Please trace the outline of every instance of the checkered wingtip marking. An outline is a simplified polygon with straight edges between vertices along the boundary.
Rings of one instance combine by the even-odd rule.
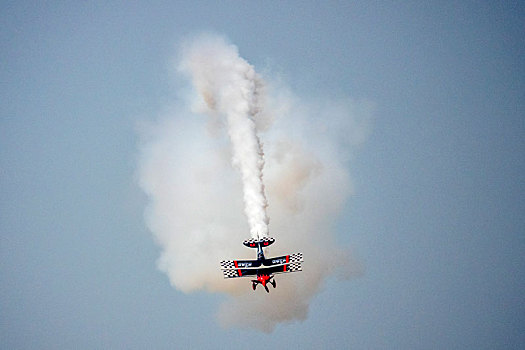
[[[238,270],[223,270],[224,279],[225,278],[232,278],[239,277],[238,272]]]
[[[231,260],[225,260],[227,261],[220,261],[221,269],[234,269],[235,267],[235,262]]]
[[[296,254],[291,254],[289,260],[290,263],[298,262],[302,262],[304,261],[302,253],[294,253]]]
[[[288,265],[288,271],[291,272],[302,271],[302,266],[300,261],[296,262],[293,262]]]

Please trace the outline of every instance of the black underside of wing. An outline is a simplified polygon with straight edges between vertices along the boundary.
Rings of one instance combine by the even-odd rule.
[[[287,263],[288,258],[289,260],[289,255],[285,255],[283,256],[276,257],[265,259],[262,263],[262,265],[265,267],[269,267],[275,265],[281,265]]]
[[[259,260],[236,260],[235,263],[236,263],[236,267],[241,269],[244,268],[253,268],[261,266],[261,261]]]

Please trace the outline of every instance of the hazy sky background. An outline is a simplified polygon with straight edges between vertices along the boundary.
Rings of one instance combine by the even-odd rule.
[[[437,2],[428,5],[418,1],[388,2],[227,1],[223,2],[44,2],[4,1],[0,6],[0,345],[7,349],[95,349],[257,348],[450,349],[523,349],[525,345],[525,180],[525,6],[519,2]],[[365,268],[364,275],[347,281],[330,280],[312,303],[307,321],[281,325],[270,335],[243,329],[222,329],[214,316],[223,295],[206,293],[184,294],[172,288],[166,276],[155,267],[160,252],[144,223],[146,199],[136,184],[138,144],[137,123],[156,119],[175,99],[184,83],[173,71],[178,46],[187,36],[209,30],[225,35],[238,47],[241,55],[259,70],[281,78],[294,93],[306,99],[347,97],[371,102],[375,107],[371,134],[347,162],[356,189],[337,222],[339,243],[351,248]]]

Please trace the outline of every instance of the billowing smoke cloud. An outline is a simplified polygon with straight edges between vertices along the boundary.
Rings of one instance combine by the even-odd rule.
[[[162,251],[158,264],[160,269],[166,273],[174,287],[186,293],[199,290],[228,293],[228,297],[219,308],[217,318],[223,326],[247,327],[269,332],[279,323],[306,319],[310,302],[322,286],[325,279],[335,273],[344,278],[360,273],[361,269],[348,250],[337,245],[335,233],[337,219],[345,202],[353,191],[347,167],[348,155],[368,134],[370,106],[347,99],[335,101],[319,98],[305,102],[291,94],[286,88],[268,79],[263,80],[247,62],[239,56],[237,48],[221,37],[205,36],[191,41],[183,48],[180,70],[192,83],[192,88],[184,100],[156,122],[140,128],[141,139],[139,169],[140,184],[150,200],[146,214],[147,223]],[[248,279],[224,280],[218,264],[221,259],[253,259],[255,253],[240,244],[250,234],[268,235],[268,229],[277,242],[265,254],[274,255],[302,252],[305,259],[302,272],[276,276],[278,287],[269,294],[253,292]]]

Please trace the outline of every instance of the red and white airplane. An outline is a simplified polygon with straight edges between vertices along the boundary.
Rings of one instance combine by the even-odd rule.
[[[258,284],[262,284],[266,291],[269,292],[267,284],[271,284],[275,289],[276,285],[274,274],[302,271],[301,263],[304,261],[302,253],[298,253],[271,258],[266,259],[264,255],[263,248],[268,246],[275,242],[275,238],[264,237],[260,239],[250,239],[243,242],[246,247],[257,249],[257,260],[225,260],[220,262],[222,272],[225,278],[249,277],[256,276],[256,279],[252,279],[252,287],[254,291]]]

